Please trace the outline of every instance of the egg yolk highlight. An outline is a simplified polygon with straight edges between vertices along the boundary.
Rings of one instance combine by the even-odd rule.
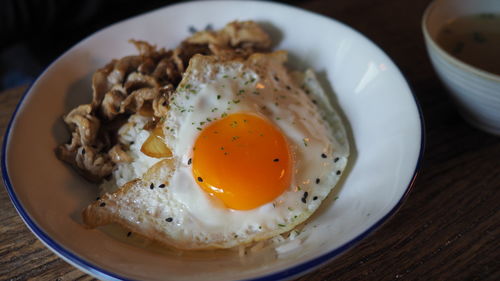
[[[292,173],[292,157],[285,137],[276,126],[265,119],[254,114],[242,113],[228,115],[221,119],[214,121],[201,131],[193,148],[192,167],[194,179],[204,191],[220,199],[229,208],[239,210],[249,210],[270,202],[284,192],[290,186]]]

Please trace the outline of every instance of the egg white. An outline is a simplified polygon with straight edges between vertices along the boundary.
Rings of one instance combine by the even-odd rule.
[[[271,54],[254,54],[248,60],[220,61],[213,57],[197,55],[191,59],[189,66],[175,93],[170,100],[170,110],[163,123],[166,144],[172,151],[172,158],[164,160],[144,156],[140,149],[148,134],[140,125],[148,120],[132,116],[128,124],[120,130],[120,136],[127,143],[132,143],[129,154],[135,160],[131,163],[121,163],[113,174],[115,179],[100,186],[105,192],[117,185],[136,177],[143,181],[131,181],[128,190],[120,195],[114,193],[107,196],[115,202],[99,209],[118,214],[123,224],[148,237],[181,249],[227,248],[272,237],[291,229],[307,219],[317,208],[334,187],[342,175],[349,153],[349,146],[345,129],[339,116],[333,108],[312,71],[290,75],[283,65],[286,60],[286,52],[279,51]],[[199,133],[212,122],[227,115],[240,112],[245,112],[259,115],[276,125],[286,138],[293,156],[292,184],[275,200],[251,210],[239,211],[226,208],[220,200],[209,195],[200,188],[193,177],[190,162],[194,144]],[[155,188],[164,183],[164,188]]]
[[[177,226],[188,230],[190,238],[202,242],[209,246],[232,246],[252,241],[268,238],[291,229],[306,219],[314,212],[336,184],[346,164],[349,148],[345,130],[338,116],[329,104],[312,71],[308,71],[303,75],[296,75],[294,81],[283,66],[286,59],[286,52],[280,51],[272,54],[255,54],[247,62],[239,61],[219,62],[215,58],[198,55],[191,59],[189,67],[175,94],[170,101],[170,110],[164,124],[167,145],[171,148],[176,165],[167,189],[170,194],[169,200],[175,201],[175,205],[182,206],[177,214],[172,214]],[[227,115],[240,112],[249,112],[262,116],[280,128],[289,143],[294,158],[292,182],[291,186],[274,201],[251,210],[239,211],[226,208],[218,199],[210,196],[201,189],[193,178],[191,167],[188,162],[192,156],[193,146],[200,131],[211,122]],[[310,96],[316,95],[318,101],[328,104],[322,108],[327,111],[322,115]],[[325,116],[330,116],[335,126],[325,120]]]

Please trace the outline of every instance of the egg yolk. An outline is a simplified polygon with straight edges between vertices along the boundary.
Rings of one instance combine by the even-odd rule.
[[[202,130],[195,143],[193,150],[192,167],[194,179],[204,191],[220,199],[229,208],[239,210],[249,210],[272,201],[286,190],[291,183],[292,169],[292,157],[286,139],[277,127],[265,119],[254,114],[242,113],[228,115],[221,119],[214,121]]]

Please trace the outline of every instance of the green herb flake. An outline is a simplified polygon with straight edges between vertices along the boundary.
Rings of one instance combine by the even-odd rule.
[[[195,128],[200,131],[203,129],[199,127]]]
[[[283,224],[278,224],[279,227],[285,227],[285,225]]]
[[[239,100],[233,100],[234,105],[235,104],[237,104],[241,101]]]
[[[226,114],[225,112],[221,114],[221,118],[223,118],[227,116],[227,112]]]
[[[228,78],[229,76],[228,75],[224,75],[223,78]]]
[[[217,99],[218,101],[221,97],[221,95],[217,95]]]

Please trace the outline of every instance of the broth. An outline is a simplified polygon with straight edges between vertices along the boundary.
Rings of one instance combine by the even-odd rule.
[[[449,53],[464,62],[489,72],[500,75],[500,14],[477,14],[457,18],[446,24],[439,32],[436,40],[439,45]]]

